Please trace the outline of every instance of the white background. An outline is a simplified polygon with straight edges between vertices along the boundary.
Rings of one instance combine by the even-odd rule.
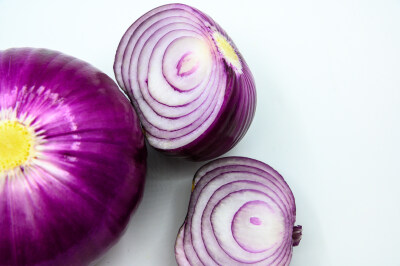
[[[277,169],[286,179],[293,191],[297,204],[297,223],[303,225],[303,241],[294,250],[292,265],[400,265],[400,161],[400,1],[375,0],[303,1],[203,1],[187,2],[209,14],[229,33],[248,63],[256,79],[258,103],[255,119],[246,136],[228,155],[242,155],[262,160]],[[86,1],[78,0],[62,1],[40,0],[30,1],[0,0],[0,49],[25,46],[42,47],[58,50],[89,62],[114,78],[112,69],[115,51],[124,32],[139,16],[151,9],[167,2],[146,0],[136,1]],[[100,261],[97,265],[175,265],[173,249],[177,231],[184,219],[189,198],[192,176],[202,164],[169,158],[150,150],[148,175],[144,199],[122,238]]]

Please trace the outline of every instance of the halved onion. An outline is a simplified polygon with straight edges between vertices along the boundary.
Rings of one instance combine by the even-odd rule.
[[[115,242],[124,230],[133,211],[137,206],[142,196],[146,169],[146,149],[138,118],[128,100],[109,77],[92,66],[78,59],[45,49],[19,48],[0,51],[0,265],[86,265],[97,257]]]
[[[175,249],[176,259],[179,265],[288,265],[292,255],[292,247],[300,243],[302,226],[294,226],[296,210],[293,194],[281,175],[269,166],[259,161],[242,157],[227,157],[210,162],[199,169],[194,178],[191,198],[186,219],[178,234]]]
[[[254,81],[248,66],[232,41],[219,25],[201,11],[183,4],[170,4],[153,9],[141,17],[127,30],[120,43],[115,57],[114,70],[116,78],[121,88],[127,92],[138,114],[148,141],[155,148],[168,154],[199,160],[211,159],[225,153],[238,143],[247,131],[253,118],[256,104],[256,94]]]

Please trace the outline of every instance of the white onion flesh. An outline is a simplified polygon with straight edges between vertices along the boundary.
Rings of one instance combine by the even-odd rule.
[[[187,216],[184,224],[178,234],[175,251],[178,265],[288,265],[291,259],[293,246],[298,245],[301,238],[301,226],[294,227],[295,217],[295,204],[293,194],[285,181],[274,169],[263,163],[252,159],[241,157],[228,157],[213,161],[203,167],[197,172],[193,182],[194,187],[192,193]]]
[[[214,158],[226,152],[238,143],[249,127],[254,115],[256,98],[254,81],[248,66],[232,41],[217,23],[197,9],[181,4],[170,4],[152,10],[141,17],[127,30],[121,41],[117,51],[114,67],[115,76],[120,86],[129,96],[139,116],[147,139],[153,147],[168,154],[199,160],[204,160]]]

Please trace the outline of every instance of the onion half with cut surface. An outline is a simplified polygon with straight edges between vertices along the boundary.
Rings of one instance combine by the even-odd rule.
[[[302,233],[302,226],[294,226],[296,211],[295,202],[292,192],[281,175],[269,166],[257,160],[241,157],[227,157],[210,162],[199,169],[194,178],[191,198],[186,219],[178,234],[175,249],[176,259],[179,265],[289,265],[292,255],[292,247],[299,244]]]
[[[151,10],[136,21],[126,32],[121,40],[115,57],[114,70],[116,78],[120,86],[130,97],[141,121],[147,139],[151,146],[170,155],[185,157],[195,160],[205,160],[218,157],[234,147],[247,131],[253,119],[256,103],[255,83],[249,68],[233,42],[221,27],[207,15],[192,7],[181,4],[169,4]]]
[[[81,60],[45,49],[18,48],[0,51],[0,265],[86,265],[96,258],[118,239],[142,196],[146,169],[146,149],[138,118],[128,100],[108,76]]]

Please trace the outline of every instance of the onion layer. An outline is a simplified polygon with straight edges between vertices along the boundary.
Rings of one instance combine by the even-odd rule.
[[[289,265],[292,254],[292,247],[300,243],[302,226],[294,226],[296,210],[293,194],[281,175],[269,166],[259,161],[242,157],[227,157],[210,162],[199,169],[194,178],[191,198],[186,219],[178,234],[175,249],[176,259],[179,265]]]
[[[137,20],[125,33],[117,50],[114,66],[115,76],[121,88],[129,95],[138,114],[148,140],[152,146],[170,155],[186,157],[196,160],[205,160],[215,158],[231,149],[246,133],[254,116],[256,101],[255,83],[248,66],[232,41],[220,26],[205,14],[194,8],[181,4],[169,4],[150,11]]]
[[[56,52],[43,49],[20,48],[0,51],[0,265],[85,265],[105,251],[121,234],[142,196],[146,166],[146,150],[138,119],[128,100],[109,77],[83,61]]]

